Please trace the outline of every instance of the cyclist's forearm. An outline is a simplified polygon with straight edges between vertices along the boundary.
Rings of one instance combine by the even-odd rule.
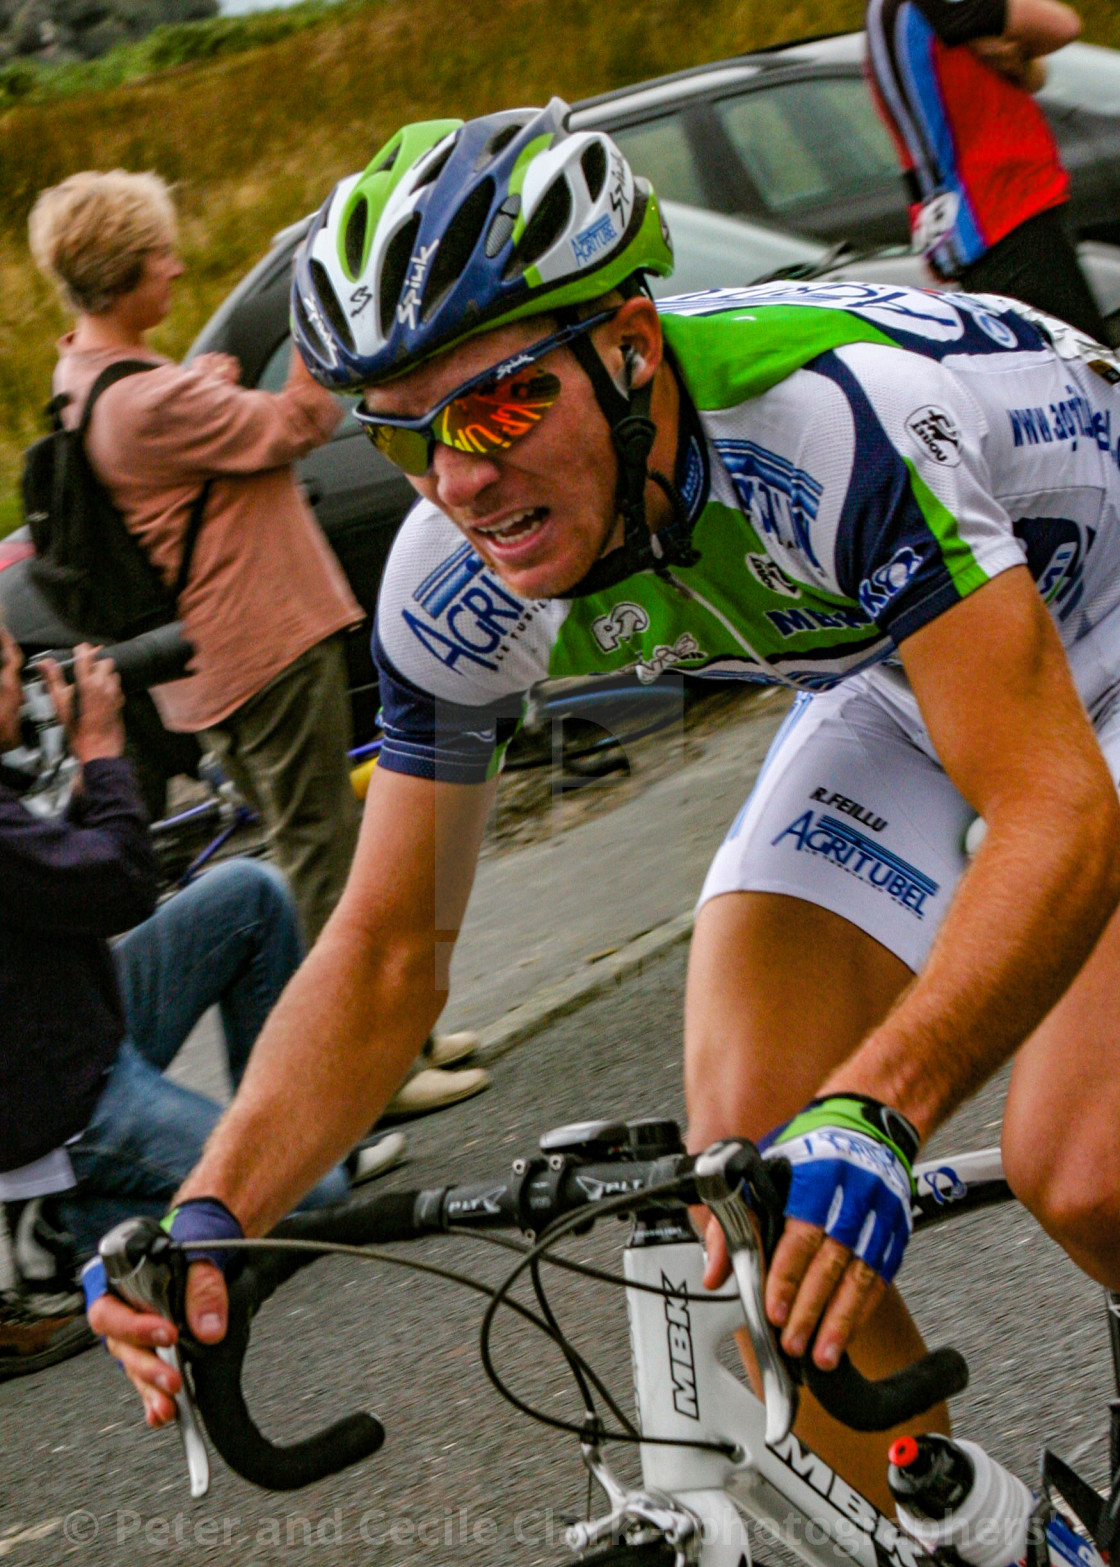
[[[924,1138],[1001,1066],[1041,1021],[1073,981],[1118,903],[1117,803],[1110,785],[1103,795],[1099,779],[1067,780],[1058,789],[1043,788],[1000,821],[993,821],[980,854],[965,877],[926,966],[886,1020],[820,1090],[864,1092],[903,1111]]]
[[[1058,0],[1008,0],[1005,26],[1003,38],[1018,45],[1027,60],[1053,52],[1077,38],[1081,30],[1080,18],[1074,9]]]
[[[178,1196],[217,1195],[237,1215],[247,1233],[262,1233],[275,1223],[366,1134],[398,1086],[439,1013],[446,996],[434,990],[435,943],[373,943],[363,931],[336,917],[293,980],[255,1045],[241,1088],[210,1139],[200,1162],[184,1184]]]

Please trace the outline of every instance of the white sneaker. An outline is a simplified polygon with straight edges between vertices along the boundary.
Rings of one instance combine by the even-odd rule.
[[[347,1161],[350,1183],[352,1188],[374,1179],[403,1162],[407,1153],[407,1141],[405,1135],[398,1131],[386,1131],[373,1134],[356,1147]]]
[[[420,1051],[421,1064],[426,1067],[444,1068],[458,1064],[472,1057],[479,1049],[480,1037],[475,1031],[459,1031],[446,1034],[432,1033]]]
[[[405,1081],[386,1107],[379,1124],[385,1124],[414,1118],[455,1105],[485,1090],[491,1082],[488,1073],[481,1068],[450,1071],[434,1068],[422,1068]]]

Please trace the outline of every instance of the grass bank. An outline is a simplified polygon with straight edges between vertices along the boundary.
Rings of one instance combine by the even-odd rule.
[[[310,0],[293,10],[169,27],[88,65],[0,74],[0,432],[0,533],[18,520],[14,494],[21,450],[37,432],[49,385],[54,340],[67,324],[58,304],[29,264],[25,236],[27,214],[38,190],[83,167],[155,169],[177,186],[188,272],[156,346],[177,356],[275,231],[317,205],[335,180],[363,163],[397,124],[446,114],[466,117],[513,104],[545,101],[553,92],[572,99],[766,44],[860,25],[863,0],[707,0],[632,0],[614,6],[583,0],[468,0],[453,11],[446,0]],[[1112,0],[1090,0],[1082,7],[1088,39],[1120,46],[1120,19]]]

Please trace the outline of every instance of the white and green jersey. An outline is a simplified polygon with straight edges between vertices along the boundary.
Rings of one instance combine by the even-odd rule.
[[[410,514],[395,541],[382,583],[374,638],[384,709],[383,767],[420,776],[470,782],[485,777],[527,689],[540,679],[634,670],[649,681],[668,669],[823,689],[891,655],[898,644],[1008,567],[1027,563],[1069,647],[1120,604],[1120,368],[1113,357],[1061,325],[1001,299],[854,284],[808,282],[679,297],[658,304],[671,359],[686,393],[676,480],[693,519],[698,563],[664,578],[644,571],[601,593],[572,601],[524,601],[511,592],[436,507],[422,502]]]

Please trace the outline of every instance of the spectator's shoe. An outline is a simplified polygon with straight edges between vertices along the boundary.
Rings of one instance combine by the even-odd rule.
[[[404,1133],[391,1130],[373,1133],[354,1148],[345,1162],[352,1188],[372,1180],[400,1164],[405,1159],[407,1152],[407,1143]]]
[[[422,1067],[444,1068],[460,1064],[474,1056],[479,1048],[479,1035],[472,1031],[460,1031],[447,1034],[430,1034],[420,1052]]]
[[[451,1071],[421,1066],[403,1084],[385,1108],[379,1125],[391,1124],[429,1114],[460,1103],[486,1089],[490,1082],[488,1073],[482,1067]]]
[[[22,1297],[13,1293],[2,1293],[0,1297],[0,1382],[39,1371],[82,1352],[97,1342],[86,1321],[81,1296],[71,1297],[69,1306],[61,1310],[44,1310],[34,1297]]]
[[[4,1204],[5,1227],[11,1240],[11,1259],[16,1275],[15,1289],[19,1298],[37,1315],[48,1316],[66,1312],[82,1302],[74,1242],[62,1219],[57,1198],[52,1195]]]

